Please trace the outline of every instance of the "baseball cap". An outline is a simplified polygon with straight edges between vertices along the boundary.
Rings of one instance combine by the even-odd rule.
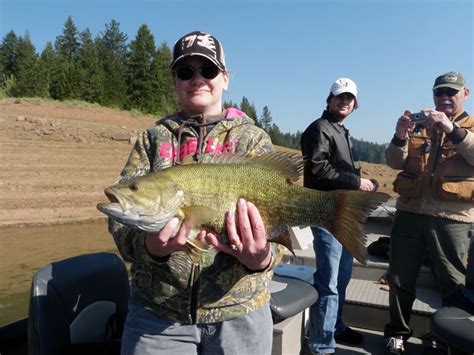
[[[330,92],[335,96],[337,96],[343,93],[351,93],[356,99],[357,97],[357,87],[355,83],[351,79],[345,78],[338,78],[332,85],[330,89]]]
[[[359,107],[358,106],[358,105],[357,92],[358,94],[357,87],[355,83],[355,82],[348,78],[342,77],[343,78],[338,78],[332,85],[330,89],[331,94],[335,96],[337,96],[343,93],[351,93],[355,98],[355,108]]]
[[[225,58],[223,48],[219,40],[210,34],[199,31],[194,31],[183,36],[175,42],[173,50],[173,60],[171,66],[172,70],[176,66],[177,62],[186,57],[195,55],[204,57],[208,59],[218,67],[219,69],[224,71],[226,69],[225,62]]]
[[[433,90],[439,88],[446,87],[451,88],[457,90],[462,90],[465,86],[465,82],[463,77],[461,73],[455,72],[449,72],[439,76],[435,79],[434,87],[433,85]]]

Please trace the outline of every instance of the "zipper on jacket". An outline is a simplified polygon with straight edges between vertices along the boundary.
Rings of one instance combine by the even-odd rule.
[[[345,132],[345,136],[348,147],[349,153],[351,159],[352,167],[353,171],[352,171],[354,175],[360,176],[361,167],[360,169],[360,166],[358,172],[357,169],[355,167],[355,162],[353,154],[353,149],[355,149],[352,145],[351,139],[348,131],[344,127]]]
[[[193,266],[193,270],[191,284],[191,296],[190,311],[192,324],[196,324],[197,316],[198,291],[199,287],[200,267],[200,263],[195,263]]]

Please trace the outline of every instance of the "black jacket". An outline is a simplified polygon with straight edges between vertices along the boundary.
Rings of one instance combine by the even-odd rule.
[[[302,135],[301,140],[301,145],[302,153],[305,158],[304,177],[304,186],[314,189],[326,191],[341,189],[358,189],[360,185],[360,164],[358,160],[358,156],[355,152],[347,129],[337,123],[338,120],[328,112],[324,111],[322,117],[318,119],[309,125]]]

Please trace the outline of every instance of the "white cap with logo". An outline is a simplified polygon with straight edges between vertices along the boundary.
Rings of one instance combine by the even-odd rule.
[[[335,96],[339,95],[343,93],[351,93],[356,99],[357,97],[357,87],[355,83],[355,82],[348,78],[338,78],[332,85],[330,89],[330,92]]]

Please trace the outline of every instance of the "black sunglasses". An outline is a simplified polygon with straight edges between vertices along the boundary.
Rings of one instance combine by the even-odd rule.
[[[455,96],[455,95],[460,91],[452,88],[444,88],[442,89],[434,89],[433,92],[434,96],[439,98],[444,96],[451,97]]]
[[[209,80],[213,79],[218,75],[220,71],[217,66],[210,65],[208,66],[202,66],[201,68],[197,69],[193,67],[189,66],[183,66],[176,69],[175,70],[176,75],[178,79],[185,81],[190,80],[195,76],[196,72],[199,72],[201,76],[205,79]]]

